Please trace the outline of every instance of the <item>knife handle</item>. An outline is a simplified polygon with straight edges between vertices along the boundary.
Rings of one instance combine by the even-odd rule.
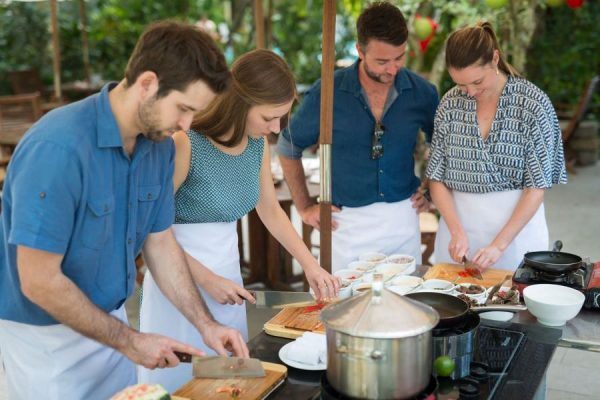
[[[180,362],[183,362],[188,363],[192,362],[192,355],[188,353],[176,351],[174,351],[174,353],[178,358]]]

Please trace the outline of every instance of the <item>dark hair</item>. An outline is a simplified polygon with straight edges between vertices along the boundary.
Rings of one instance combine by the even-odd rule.
[[[501,50],[498,45],[497,39],[491,24],[488,22],[479,22],[473,27],[464,27],[450,34],[446,42],[446,49],[445,58],[447,68],[463,69],[475,64],[480,65],[485,65],[492,62],[495,49],[499,54],[498,69],[507,75],[520,76],[517,70],[505,60]]]
[[[259,49],[248,52],[237,59],[233,64],[231,69],[233,78],[230,87],[210,104],[206,111],[198,115],[192,124],[192,128],[223,145],[232,147],[240,143],[246,133],[245,129],[248,112],[252,106],[261,105],[280,105],[296,99],[296,89],[294,76],[285,61],[270,50]],[[221,140],[222,136],[228,133],[233,126],[234,132],[230,140]],[[281,120],[281,130],[287,125],[289,114]]]
[[[153,71],[158,76],[159,86],[157,94],[158,98],[168,95],[172,90],[185,91],[189,84],[202,80],[215,92],[219,93],[225,90],[230,80],[230,74],[224,56],[210,36],[191,25],[173,21],[163,21],[149,25],[140,36],[126,67],[125,72],[126,85],[132,85],[144,71]]]
[[[369,41],[373,39],[381,41],[395,46],[399,46],[406,42],[408,35],[408,31],[406,21],[402,13],[399,8],[387,2],[374,2],[361,13],[357,21],[357,34],[358,42],[363,48],[367,46]]]

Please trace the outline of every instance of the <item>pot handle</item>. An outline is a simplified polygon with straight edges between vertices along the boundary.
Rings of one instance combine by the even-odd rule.
[[[554,246],[552,251],[555,252],[560,252],[563,246],[563,244],[561,240],[558,240],[554,242]]]
[[[336,347],[336,352],[339,354],[344,354],[348,356],[353,357],[364,359],[369,359],[375,361],[382,361],[386,359],[385,354],[381,351],[376,349],[371,351],[360,352],[356,351],[350,351],[346,345],[341,345]]]

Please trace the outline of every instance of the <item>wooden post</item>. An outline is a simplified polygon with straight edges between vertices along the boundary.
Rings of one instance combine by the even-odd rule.
[[[254,0],[254,10],[255,26],[256,48],[260,49],[265,47],[265,31],[264,26],[265,28],[264,20],[263,7],[262,0]]]
[[[321,85],[320,124],[320,173],[321,177],[320,204],[320,259],[321,265],[326,271],[332,272],[331,259],[331,158],[333,99],[333,84],[335,57],[335,30],[336,0],[324,0],[323,7],[322,56]]]
[[[87,29],[87,20],[86,15],[85,0],[79,0],[79,26],[81,34],[82,46],[82,51],[84,70],[85,78],[88,83],[92,82],[91,81],[91,72],[89,56],[89,49]]]
[[[57,15],[57,0],[50,0],[51,24],[52,35],[53,57],[54,88],[55,95],[56,101],[61,101],[62,97],[61,81],[60,50],[59,37]]]

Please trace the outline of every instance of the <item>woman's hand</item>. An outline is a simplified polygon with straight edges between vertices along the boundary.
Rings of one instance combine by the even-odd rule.
[[[493,244],[487,246],[478,250],[472,259],[473,262],[477,264],[482,268],[487,268],[494,265],[498,260],[502,256],[503,252],[499,247]]]
[[[321,301],[337,297],[341,284],[339,278],[333,276],[319,266],[305,270],[305,274],[308,282],[315,294],[317,301]]]
[[[221,304],[228,304],[232,305],[236,304],[241,305],[245,300],[253,304],[255,303],[255,299],[250,292],[228,279],[222,277],[216,274],[212,273],[212,276],[207,278],[205,283],[202,286],[205,291],[218,302]]]
[[[462,232],[460,233],[452,234],[451,239],[448,246],[448,251],[451,258],[456,262],[462,264],[463,260],[463,257],[467,256],[469,248],[469,244],[467,236]]]

